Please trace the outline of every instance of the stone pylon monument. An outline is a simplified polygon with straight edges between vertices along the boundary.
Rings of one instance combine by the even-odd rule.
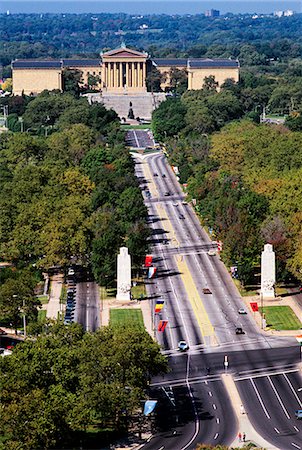
[[[131,296],[131,258],[128,252],[128,247],[121,247],[119,255],[117,257],[117,297],[116,295],[117,300],[130,300]]]
[[[275,298],[275,292],[274,287],[276,280],[275,257],[275,253],[271,244],[266,244],[262,253],[261,260],[261,289],[260,294],[263,299]]]

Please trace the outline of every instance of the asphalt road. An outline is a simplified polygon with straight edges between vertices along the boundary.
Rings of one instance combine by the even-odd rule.
[[[74,321],[82,325],[85,331],[96,331],[100,326],[100,318],[99,295],[99,289],[98,285],[94,282],[88,281],[90,282],[85,281],[77,283],[76,298],[76,303],[75,310]]]
[[[161,400],[164,393],[166,413],[162,415],[160,430],[145,448],[156,449],[171,448],[178,449],[195,448],[197,442],[228,445],[236,438],[237,426],[229,399],[220,378],[225,369],[224,360],[227,355],[229,365],[227,369],[234,377],[241,394],[243,403],[256,430],[277,447],[283,449],[302,448],[299,424],[294,417],[294,411],[300,407],[302,381],[296,365],[301,355],[295,339],[268,336],[258,330],[250,312],[243,316],[238,314],[238,309],[244,306],[230,276],[218,256],[208,256],[208,250],[215,247],[202,228],[191,206],[187,204],[176,178],[162,154],[147,157],[149,175],[146,180],[143,176],[141,160],[137,160],[136,171],[144,190],[144,197],[149,213],[149,220],[152,231],[152,252],[159,275],[146,286],[154,305],[158,297],[166,301],[161,315],[153,315],[155,330],[160,319],[167,319],[169,323],[164,333],[157,332],[157,338],[169,360],[171,372],[164,377],[158,377],[152,381],[153,394]],[[212,342],[202,335],[198,321],[193,310],[176,263],[176,256],[185,261],[197,288],[209,319],[214,327],[216,341]],[[186,355],[177,353],[177,342],[183,339],[188,342],[190,349]],[[243,327],[245,335],[235,335],[235,327]],[[203,288],[209,288],[212,294],[203,294]],[[151,186],[151,179],[156,186],[156,192]],[[187,408],[180,408],[185,399]],[[178,400],[180,389],[182,394],[182,401]],[[170,430],[178,431],[174,436]],[[168,390],[169,396],[162,389]]]

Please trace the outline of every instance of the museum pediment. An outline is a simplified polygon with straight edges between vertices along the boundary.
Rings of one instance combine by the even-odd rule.
[[[116,49],[104,53],[102,54],[102,58],[127,58],[131,59],[136,58],[147,58],[147,53],[141,52],[124,47]]]

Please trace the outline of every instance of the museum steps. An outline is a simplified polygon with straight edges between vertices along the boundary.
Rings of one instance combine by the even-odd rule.
[[[147,93],[127,94],[129,93],[115,94],[108,93],[98,94],[86,94],[90,103],[96,102],[103,103],[106,108],[116,111],[120,119],[127,119],[129,116],[129,110],[132,109],[134,118],[138,118],[147,120],[151,120],[152,115],[152,111],[158,107],[160,103],[166,99],[165,93],[155,93],[145,92]]]

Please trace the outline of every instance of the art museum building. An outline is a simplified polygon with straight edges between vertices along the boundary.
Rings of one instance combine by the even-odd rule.
[[[146,78],[153,65],[160,73],[165,75],[161,88],[164,90],[169,88],[169,73],[171,69],[185,69],[188,77],[188,90],[201,89],[205,78],[212,75],[219,86],[227,79],[232,79],[237,83],[239,79],[239,60],[225,59],[193,59],[189,58],[179,59],[174,59],[151,58],[147,53],[138,51],[122,46],[121,47],[101,54],[99,59],[71,59],[49,60],[23,60],[17,59],[12,61],[13,95],[35,95],[45,90],[63,90],[63,69],[76,69],[82,72],[83,84],[87,84],[89,74],[99,78],[99,89],[104,94],[128,94],[133,95],[147,93]]]

